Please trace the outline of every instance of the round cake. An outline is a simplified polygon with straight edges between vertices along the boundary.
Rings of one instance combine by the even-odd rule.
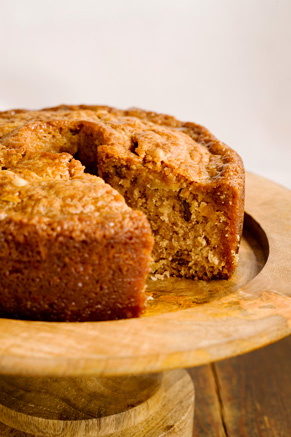
[[[2,112],[0,118],[0,316],[36,320],[77,321],[114,319],[139,316],[145,308],[144,286],[149,270],[157,278],[176,276],[197,279],[228,278],[236,268],[243,221],[244,195],[244,171],[241,159],[232,149],[219,141],[204,128],[193,123],[183,123],[170,116],[136,109],[119,110],[105,106],[82,106],[62,106],[37,111],[17,110]]]

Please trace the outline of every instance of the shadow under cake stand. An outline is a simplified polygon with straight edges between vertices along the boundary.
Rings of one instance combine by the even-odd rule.
[[[0,435],[17,437],[32,436],[101,436],[107,437],[148,436],[191,436],[193,427],[194,389],[189,375],[182,368],[204,364],[248,352],[278,340],[291,332],[291,264],[289,256],[291,251],[291,191],[253,174],[247,174],[245,222],[238,269],[232,279],[208,282],[173,279],[149,282],[147,292],[151,297],[145,316],[141,318],[108,322],[62,323],[35,322],[0,319]]]

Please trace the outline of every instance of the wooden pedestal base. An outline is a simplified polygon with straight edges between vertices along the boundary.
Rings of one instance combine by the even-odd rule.
[[[0,376],[0,436],[23,437],[27,436],[50,437],[54,436],[63,437],[71,436],[82,437],[96,436],[111,437],[147,436],[152,437],[165,436],[188,437],[192,436],[193,424],[194,390],[191,378],[185,370],[177,370],[162,373],[136,376],[104,378],[91,377],[65,378],[49,378],[6,376]]]

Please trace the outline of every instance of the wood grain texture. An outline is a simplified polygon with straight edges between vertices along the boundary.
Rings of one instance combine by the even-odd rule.
[[[148,316],[138,319],[89,323],[48,323],[0,319],[0,373],[45,376],[84,376],[88,375],[111,376],[146,373],[207,363],[247,352],[278,340],[291,332],[291,265],[290,261],[291,233],[291,192],[263,178],[248,173],[246,191],[246,216],[244,240],[242,247],[239,271],[227,285],[224,281],[212,281],[206,285],[194,281],[187,285],[177,280],[168,285],[167,299],[162,284],[156,283],[151,285],[150,291],[154,296]]]
[[[290,372],[291,364],[291,336],[281,342],[243,356],[234,358],[215,364],[223,406],[227,435],[232,436],[241,435],[239,436],[268,437],[289,437],[291,433],[291,376]]]
[[[135,408],[135,420],[139,421],[139,416],[144,417],[144,408],[148,413],[154,412],[161,399],[161,390],[164,384],[162,373],[148,375],[106,378],[86,377],[58,378],[52,377],[44,378],[38,377],[0,376],[0,419],[1,417],[1,405],[14,411],[34,416],[37,410],[37,416],[44,419],[57,420],[88,420],[98,417],[105,417],[122,413],[130,409]]]
[[[221,413],[221,408],[215,379],[213,373],[212,365],[199,366],[194,368],[189,368],[188,371],[194,383],[195,389],[195,403],[194,422],[193,437],[225,437],[226,435]]]
[[[195,416],[193,437],[230,437],[234,436],[249,437],[289,437],[291,433],[291,377],[290,373],[291,363],[291,335],[285,339],[259,350],[237,357],[211,364],[188,369],[195,385]]]
[[[7,426],[4,424],[0,422],[0,436],[3,437],[35,437],[33,435],[19,431]]]
[[[132,377],[103,379],[89,378],[41,378],[7,377],[1,378],[0,384],[1,388],[0,423],[0,435],[16,436],[61,437],[86,437],[90,436],[119,437],[142,437],[146,435],[150,437],[168,436],[191,437],[193,428],[194,394],[193,385],[187,371],[177,370],[155,375],[145,375],[141,377]]]

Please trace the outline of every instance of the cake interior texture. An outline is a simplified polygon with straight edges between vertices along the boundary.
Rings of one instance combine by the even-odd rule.
[[[123,179],[117,162],[115,167],[111,165],[108,171],[104,165],[102,174],[107,181],[123,195],[128,205],[145,213],[150,223],[155,240],[155,244],[152,255],[153,260],[151,267],[152,273],[158,278],[163,278],[171,276],[200,279],[227,278],[231,275],[237,262],[239,235],[232,224],[231,218],[228,213],[228,206],[234,201],[232,195],[225,192],[214,194],[211,190],[202,192],[188,184],[166,185],[154,174],[150,175],[147,170],[127,172]]]
[[[102,320],[139,316],[145,308],[144,286],[148,272],[159,278],[174,276],[196,279],[228,278],[236,268],[243,221],[244,191],[244,173],[242,161],[235,152],[210,134],[208,130],[193,123],[182,123],[172,117],[136,109],[123,111],[103,106],[62,106],[39,111],[8,111],[0,115],[0,274],[0,316],[45,320]]]

